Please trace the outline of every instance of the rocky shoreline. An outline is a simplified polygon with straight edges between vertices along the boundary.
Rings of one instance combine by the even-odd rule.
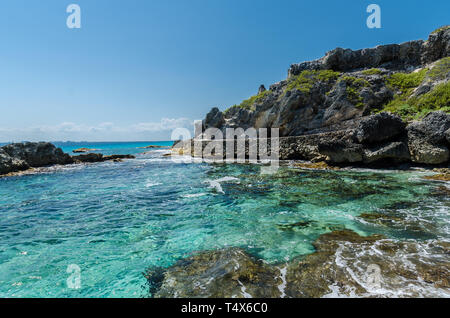
[[[440,111],[430,113],[420,121],[414,121],[408,124],[395,114],[383,113],[368,116],[362,119],[355,128],[324,133],[284,137],[279,137],[279,160],[306,160],[314,162],[326,161],[329,165],[338,165],[342,166],[355,165],[373,167],[397,166],[401,164],[411,164],[427,166],[448,166],[450,162],[450,114]],[[195,150],[195,140],[177,142],[172,149],[176,153],[199,157]],[[200,140],[203,150],[211,141],[209,140]],[[227,141],[223,139],[224,159],[226,154]],[[248,159],[249,145],[247,141],[246,146],[246,153]],[[270,139],[267,141],[270,148]],[[234,155],[237,156],[237,148]]]
[[[61,148],[58,148],[53,144],[46,142],[27,142],[23,143],[13,143],[0,147],[0,176],[10,175],[15,173],[19,173],[33,169],[57,165],[65,165],[79,163],[89,163],[109,161],[120,161],[123,159],[132,159],[136,157],[129,155],[114,155],[104,156],[99,153],[95,153],[83,154],[75,156],[71,156],[63,152]]]
[[[434,296],[425,292],[428,287],[436,291],[449,289],[450,285],[449,279],[450,269],[447,264],[438,258],[430,257],[424,260],[411,259],[414,268],[404,262],[401,255],[414,254],[421,248],[411,242],[400,242],[387,239],[379,235],[364,237],[350,230],[337,230],[321,235],[313,244],[316,250],[312,254],[279,264],[268,264],[257,258],[240,248],[231,248],[202,252],[181,260],[167,269],[150,268],[143,274],[148,279],[150,296],[158,298],[183,298],[198,297],[229,298],[233,297],[242,298],[250,297],[265,298],[304,298],[333,296],[372,297],[387,297],[391,293],[397,293],[390,296],[405,297]],[[371,286],[368,270],[372,264],[376,264],[382,279],[383,290],[377,290],[377,286]],[[430,244],[435,256],[449,254],[449,243],[436,241]],[[352,263],[345,263],[348,258]]]

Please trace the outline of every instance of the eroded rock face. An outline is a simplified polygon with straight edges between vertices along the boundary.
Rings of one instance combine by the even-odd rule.
[[[410,161],[411,157],[409,151],[407,143],[403,142],[389,142],[384,144],[369,148],[364,149],[364,155],[363,153],[364,162],[369,164],[383,160],[391,160],[395,162],[406,162]]]
[[[359,124],[356,130],[356,137],[359,143],[373,143],[387,140],[399,135],[405,133],[406,124],[402,121],[400,117],[394,115],[389,113],[384,112],[382,113],[370,116],[362,120]]]
[[[352,163],[361,162],[363,159],[363,149],[362,145],[343,140],[333,140],[320,143],[318,147],[320,153],[328,156],[328,160],[334,163]]]
[[[450,129],[450,115],[440,111],[430,113],[421,121],[412,123],[407,127],[409,147],[411,153],[412,161],[414,162],[428,164],[441,164],[446,162],[449,160],[450,154],[448,147],[449,144],[446,138],[446,131]]]

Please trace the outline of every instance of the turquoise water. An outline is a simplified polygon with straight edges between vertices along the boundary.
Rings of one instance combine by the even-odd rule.
[[[450,199],[438,189],[449,185],[421,179],[422,171],[314,171],[283,165],[275,175],[261,175],[259,165],[218,165],[202,163],[177,163],[162,156],[165,150],[138,149],[151,143],[75,144],[63,145],[65,152],[81,147],[101,148],[103,153],[134,153],[138,158],[118,163],[111,162],[50,168],[40,174],[0,178],[0,297],[144,297],[148,295],[148,287],[142,272],[153,266],[167,267],[193,252],[237,245],[272,264],[314,252],[312,242],[321,234],[338,229],[351,229],[362,235],[378,233],[397,240],[413,240],[420,243],[432,240],[449,241]],[[390,225],[368,223],[358,216],[363,213],[381,213],[406,218],[408,222]],[[67,289],[67,266],[77,264],[81,270],[81,289]],[[223,179],[221,185],[223,192],[211,187],[210,181]],[[297,227],[291,225],[300,222],[307,222],[308,226]]]

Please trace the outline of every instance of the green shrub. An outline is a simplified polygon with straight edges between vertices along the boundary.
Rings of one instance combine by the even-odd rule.
[[[403,95],[398,95],[390,102],[379,111],[389,111],[397,114],[406,120],[418,119],[433,111],[442,110],[450,113],[450,81],[436,86],[429,92],[421,96],[408,98]]]
[[[364,79],[351,76],[345,76],[339,79],[339,83],[340,82],[342,81],[346,83],[346,92],[348,100],[356,107],[362,107],[364,106],[363,102],[363,98],[360,95],[360,90],[365,87],[369,87],[370,85],[368,81]]]
[[[382,71],[381,70],[376,68],[371,68],[373,69],[369,69],[362,71],[362,74],[367,75],[377,75],[382,74]]]
[[[250,110],[254,110],[255,108],[255,104],[264,101],[262,100],[273,92],[269,90],[265,91],[251,97],[250,98],[245,100],[238,105],[235,105],[227,109],[224,113],[228,113],[231,109],[236,108],[240,108]]]
[[[340,72],[335,72],[331,70],[323,70],[315,71],[305,70],[298,75],[290,79],[285,92],[293,90],[298,90],[304,93],[309,93],[313,86],[315,82],[331,82],[336,80],[340,76]]]
[[[424,80],[428,70],[427,69],[423,69],[417,72],[405,73],[396,73],[392,75],[386,79],[387,82],[390,86],[400,90],[403,94],[410,93],[412,89],[418,87]]]

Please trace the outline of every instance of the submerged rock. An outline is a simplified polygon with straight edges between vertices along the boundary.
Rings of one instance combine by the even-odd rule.
[[[160,285],[159,289],[155,292],[154,297],[186,297],[243,298],[248,297],[275,298],[280,296],[280,292],[277,286],[282,283],[280,278],[278,269],[265,264],[260,260],[255,259],[242,250],[237,248],[236,248],[215,251],[203,252],[178,262],[164,273],[164,277]]]
[[[149,280],[151,296],[158,297],[311,297],[342,296],[367,297],[435,297],[446,293],[445,289],[449,287],[450,264],[444,260],[448,254],[448,243],[436,241],[425,245],[408,241],[403,242],[386,239],[379,235],[364,237],[349,230],[339,230],[322,235],[314,242],[315,252],[281,264],[268,265],[254,258],[241,249],[233,248],[217,251],[203,252],[178,262],[166,270],[158,269],[149,271],[146,276]],[[426,254],[417,252],[424,249],[428,250]]]

